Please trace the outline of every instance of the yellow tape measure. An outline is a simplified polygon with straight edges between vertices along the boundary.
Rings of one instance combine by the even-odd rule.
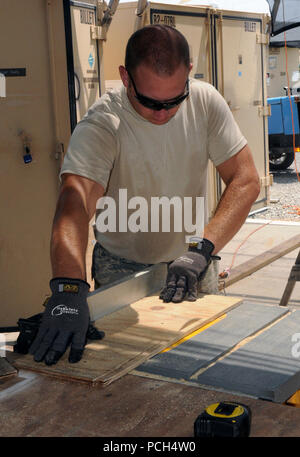
[[[251,413],[250,408],[243,404],[226,401],[225,402],[215,403],[208,406],[203,413],[199,415],[194,424],[194,436],[197,437],[246,437],[250,435],[251,419]]]

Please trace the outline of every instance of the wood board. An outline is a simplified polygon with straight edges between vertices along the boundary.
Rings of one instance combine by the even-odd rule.
[[[17,372],[16,368],[11,365],[5,357],[0,357],[0,379],[3,380],[3,379],[14,375],[18,373]]]
[[[94,384],[95,383],[105,386],[117,379],[180,339],[239,305],[243,301],[240,298],[220,295],[204,295],[195,302],[163,303],[157,294],[144,298],[96,321],[95,326],[107,334],[103,340],[90,342],[87,344],[84,355],[81,361],[75,364],[70,364],[67,359],[68,355],[68,350],[55,366],[47,366],[43,363],[34,362],[32,355],[15,355],[14,365],[19,368],[31,370],[57,377]]]
[[[254,273],[260,269],[266,266],[275,261],[281,257],[300,247],[300,235],[295,235],[289,239],[266,251],[259,255],[258,255],[251,259],[249,259],[245,262],[232,269],[229,277],[221,281],[219,285],[219,291]]]

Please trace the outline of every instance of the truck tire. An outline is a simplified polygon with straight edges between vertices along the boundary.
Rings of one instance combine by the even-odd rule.
[[[282,152],[281,156],[276,156],[272,155],[272,151],[270,151],[269,160],[269,166],[270,170],[274,171],[279,170],[284,170],[286,169],[293,163],[294,159],[294,154],[290,152]]]

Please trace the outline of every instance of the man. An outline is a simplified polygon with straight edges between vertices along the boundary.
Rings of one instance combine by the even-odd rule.
[[[86,280],[85,256],[88,238],[88,225],[93,216],[100,217],[104,210],[103,196],[114,201],[117,209],[121,206],[119,190],[126,190],[127,199],[142,197],[150,205],[151,197],[186,198],[205,197],[208,159],[213,161],[226,187],[214,216],[208,221],[206,213],[203,237],[188,246],[184,231],[129,230],[117,210],[116,230],[101,231],[96,223],[95,235],[97,242],[94,250],[92,271],[96,287],[109,283],[125,275],[160,262],[168,263],[168,273],[161,299],[167,302],[194,301],[202,284],[216,262],[211,260],[239,230],[259,192],[259,180],[247,142],[239,130],[225,101],[212,85],[189,78],[191,68],[188,43],[177,30],[170,27],[157,25],[146,27],[134,33],[127,44],[125,66],[119,67],[123,88],[106,94],[95,103],[74,130],[61,172],[62,184],[53,225],[51,248],[53,278],[50,282],[52,295],[47,303],[39,333],[30,350],[36,361],[45,360],[46,365],[56,363],[71,342],[69,361],[76,362],[82,358],[89,321],[89,313],[86,299],[90,287]],[[217,273],[213,282],[217,284]]]

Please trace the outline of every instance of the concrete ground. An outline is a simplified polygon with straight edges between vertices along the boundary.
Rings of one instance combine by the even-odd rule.
[[[260,254],[278,245],[300,233],[300,223],[276,222],[267,225],[265,220],[247,221],[229,244],[221,251],[220,271],[230,267],[237,249],[238,249],[234,262],[233,268]],[[250,301],[259,303],[274,304],[278,305],[286,285],[291,269],[294,264],[300,248],[298,248],[261,269],[249,276],[226,288],[226,294],[234,296],[240,296]],[[288,306],[299,307],[300,303],[300,282],[296,283]]]
[[[0,380],[0,437],[38,437],[42,436],[57,437],[193,437],[193,424],[198,415],[211,403],[226,400],[240,401],[248,405],[252,412],[252,427],[250,437],[300,437],[300,408],[273,403],[244,396],[237,396],[232,393],[218,392],[193,386],[186,383],[170,382],[128,374],[104,388],[60,380],[21,370],[18,375]],[[225,289],[227,294],[245,297],[249,301],[278,305],[291,268],[298,253],[297,249],[246,278]],[[299,225],[282,225],[270,224],[252,234],[236,253],[234,267],[299,233]],[[221,270],[230,266],[236,250],[249,234],[260,225],[252,222],[245,224],[235,237],[222,251]],[[289,306],[300,307],[300,283],[297,283]],[[11,344],[15,337],[11,334]],[[91,253],[92,241],[89,247]]]

